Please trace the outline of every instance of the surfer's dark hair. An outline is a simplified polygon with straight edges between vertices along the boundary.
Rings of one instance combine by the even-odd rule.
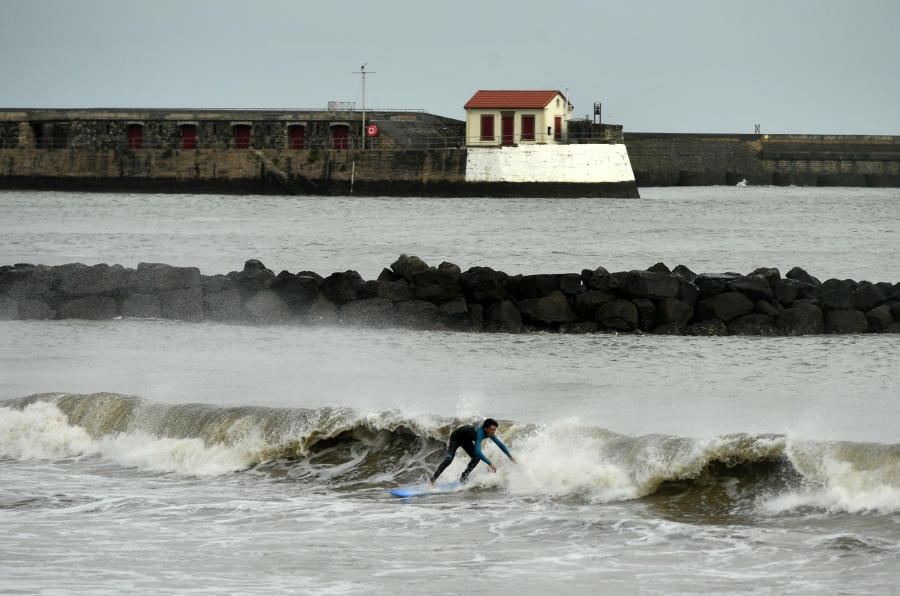
[[[482,426],[485,428],[487,428],[491,426],[495,426],[499,427],[499,423],[495,420],[491,418],[486,418]]]

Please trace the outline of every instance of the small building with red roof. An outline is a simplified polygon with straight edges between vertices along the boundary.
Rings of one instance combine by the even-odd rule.
[[[557,90],[478,90],[464,106],[466,113],[466,145],[476,147],[495,146],[512,146],[522,144],[557,144],[566,142],[567,132],[567,122],[570,118],[573,108],[564,94]]]

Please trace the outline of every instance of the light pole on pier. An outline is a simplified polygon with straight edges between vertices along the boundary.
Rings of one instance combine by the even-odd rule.
[[[352,74],[361,74],[362,82],[362,147],[366,149],[366,141],[367,137],[366,122],[365,99],[365,78],[367,74],[374,74],[374,71],[367,72],[365,69],[366,63],[360,67],[360,71],[356,71]]]

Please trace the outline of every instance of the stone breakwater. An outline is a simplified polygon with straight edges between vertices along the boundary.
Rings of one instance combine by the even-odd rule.
[[[575,333],[615,332],[713,336],[720,335],[789,336],[815,334],[900,333],[900,283],[829,279],[823,283],[797,266],[782,277],[777,268],[761,268],[749,273],[706,273],[697,275],[681,264],[672,270],[660,263],[646,270],[611,272],[601,267],[576,273],[512,275],[486,267],[473,267],[465,271],[447,261],[434,268],[415,256],[402,256],[374,280],[365,280],[355,271],[337,272],[325,277],[310,271],[274,273],[257,260],[246,261],[243,270],[224,275],[202,276],[199,269],[141,262],[135,270],[121,266],[72,264],[53,266],[22,264],[0,267],[0,320],[149,318],[258,324],[337,325],[518,333],[532,331]]]

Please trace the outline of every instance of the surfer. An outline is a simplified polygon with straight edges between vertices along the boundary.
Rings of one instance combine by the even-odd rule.
[[[450,436],[446,455],[430,479],[430,484],[433,485],[442,472],[452,463],[458,448],[462,447],[471,458],[469,463],[460,478],[460,482],[465,483],[469,475],[482,459],[490,468],[492,472],[496,472],[496,467],[483,453],[481,449],[482,441],[489,438],[506,454],[513,463],[517,463],[507,448],[495,435],[498,427],[498,422],[488,417],[480,427],[469,425],[462,426],[453,431]]]

